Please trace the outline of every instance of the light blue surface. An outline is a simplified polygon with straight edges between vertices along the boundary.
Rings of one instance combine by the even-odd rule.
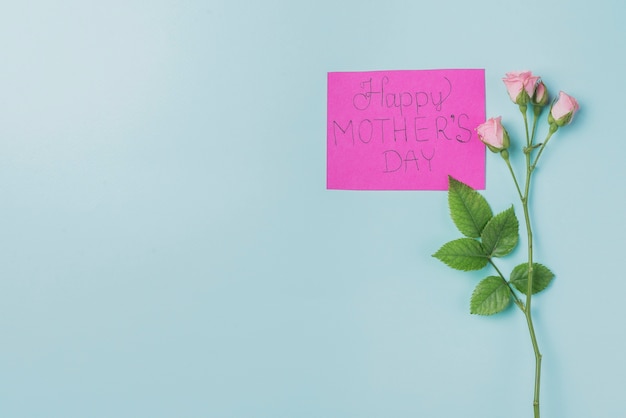
[[[623,398],[626,374],[622,263],[626,232],[623,219],[626,142],[624,138],[624,3],[618,0],[576,1],[356,1],[346,2],[128,1],[6,2],[0,14],[0,366],[0,416],[9,418],[62,417],[370,418],[409,417],[527,418],[531,416],[533,357],[523,317],[515,310],[487,319],[468,314],[468,297],[483,272],[462,274],[429,257],[442,243],[457,236],[447,212],[445,192],[346,192],[325,190],[326,72],[331,71],[452,68],[486,68],[487,115],[502,114],[514,132],[521,124],[499,78],[508,70],[532,69],[554,90],[566,90],[583,106],[573,126],[557,133],[536,176],[536,256],[558,274],[551,288],[535,299],[536,327],[544,357],[543,418],[625,417]],[[505,209],[516,199],[505,166],[491,154],[487,156],[487,197],[496,211]]]

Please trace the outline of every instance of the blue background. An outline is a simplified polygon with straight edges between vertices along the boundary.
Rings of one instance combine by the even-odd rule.
[[[529,69],[541,76],[553,93],[563,89],[578,99],[582,107],[573,125],[558,132],[542,160],[534,192],[536,257],[558,274],[551,287],[534,299],[537,332],[544,358],[542,404],[544,417],[624,417],[623,391],[626,383],[623,258],[626,230],[623,219],[626,142],[624,138],[624,3],[617,0],[503,2],[499,0],[455,1],[132,1],[66,1],[6,2],[0,14],[0,409],[1,417],[254,417],[442,417],[519,418],[531,416],[533,357],[525,323],[517,309],[490,318],[469,315],[468,297],[484,273],[455,272],[430,256],[442,243],[459,236],[448,216],[446,192],[350,192],[325,190],[326,72],[331,71],[454,68],[486,68],[487,116],[502,115],[511,133],[520,137],[521,119],[500,81],[506,71]],[[506,166],[488,154],[486,197],[497,212],[516,200]],[[522,243],[504,269],[523,261]],[[512,155],[519,168],[520,152]]]

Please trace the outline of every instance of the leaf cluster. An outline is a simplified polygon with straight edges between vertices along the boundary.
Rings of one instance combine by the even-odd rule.
[[[494,259],[510,254],[519,242],[519,222],[515,214],[513,206],[499,213],[494,215],[490,206],[484,197],[474,189],[450,176],[449,181],[448,201],[451,218],[463,237],[445,243],[433,256],[452,268],[464,271],[480,270],[491,263],[495,268]],[[524,294],[527,292],[528,278],[528,263],[515,266],[508,281],[498,270],[498,276],[489,276],[478,283],[472,295],[470,303],[470,312],[474,314],[489,315],[500,312],[507,308],[513,299],[520,303],[513,289],[514,288]],[[554,276],[548,268],[538,263],[533,263],[532,276],[532,294],[536,293],[546,288]]]

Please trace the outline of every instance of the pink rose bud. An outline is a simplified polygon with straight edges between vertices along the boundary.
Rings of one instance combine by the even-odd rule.
[[[548,102],[549,97],[547,89],[544,83],[541,81],[537,84],[534,95],[531,100],[532,104],[538,106],[545,106]]]
[[[532,72],[528,71],[519,71],[515,72],[510,72],[506,73],[506,77],[502,79],[507,89],[508,94],[513,102],[519,105],[523,105],[527,104],[529,100],[534,95],[537,83],[540,77],[532,75]]]
[[[572,97],[561,91],[557,100],[553,103],[550,111],[549,120],[551,124],[553,123],[560,127],[570,123],[574,115],[579,110],[579,106],[576,100]]]
[[[509,147],[509,137],[507,132],[501,122],[501,116],[489,119],[484,123],[478,126],[476,129],[479,139],[493,152],[501,152]]]

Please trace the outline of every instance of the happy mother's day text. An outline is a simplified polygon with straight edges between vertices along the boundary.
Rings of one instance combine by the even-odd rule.
[[[484,120],[484,74],[483,70],[441,70],[437,71],[399,71],[356,73],[329,73],[328,119],[327,124],[328,188],[367,189],[437,189],[447,183],[447,175],[454,171],[454,166],[464,166],[473,161],[483,165],[484,178],[484,146],[476,139],[475,127]],[[483,83],[474,81],[482,75]],[[473,79],[468,85],[468,76]]]

